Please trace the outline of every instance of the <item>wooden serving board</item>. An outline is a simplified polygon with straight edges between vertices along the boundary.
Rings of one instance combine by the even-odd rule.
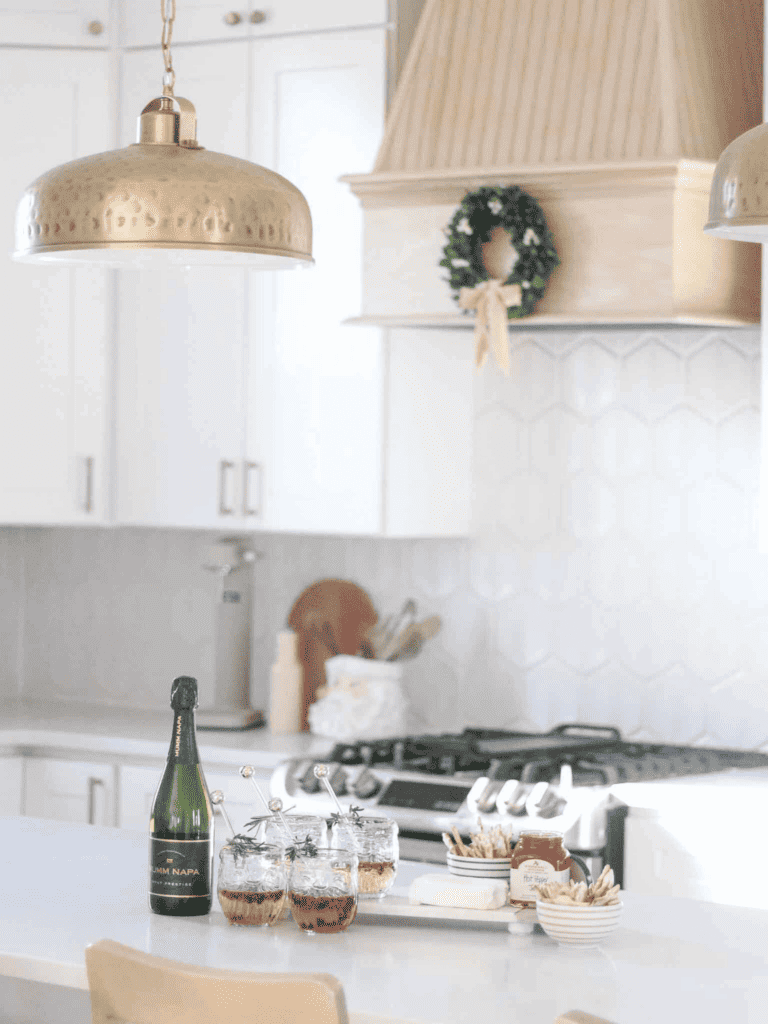
[[[336,654],[358,654],[365,632],[377,621],[378,615],[368,594],[353,582],[336,579],[322,579],[306,588],[299,596],[290,611],[286,624],[298,634],[299,657],[304,669],[303,730],[308,730],[307,708],[315,701],[318,690],[326,684],[324,662]]]

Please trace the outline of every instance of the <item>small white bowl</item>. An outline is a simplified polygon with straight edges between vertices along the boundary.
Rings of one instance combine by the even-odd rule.
[[[595,948],[618,927],[623,910],[623,904],[603,906],[555,904],[537,899],[536,908],[538,921],[546,933],[559,944],[565,947],[583,949]]]
[[[493,878],[500,878],[509,881],[510,873],[511,858],[487,858],[465,857],[448,853],[446,854],[449,873],[459,876],[482,878],[486,879]]]

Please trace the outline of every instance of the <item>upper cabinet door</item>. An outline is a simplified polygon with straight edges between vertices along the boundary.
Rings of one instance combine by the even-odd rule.
[[[173,42],[213,41],[377,24],[387,22],[388,0],[275,0],[262,3],[257,0],[187,0],[184,4],[179,3],[173,29]],[[159,44],[162,25],[159,0],[126,0],[122,9],[121,41],[126,47]]]
[[[359,313],[361,304],[362,212],[356,198],[338,176],[372,168],[384,120],[386,30],[363,30],[277,38],[253,43],[251,158],[287,177],[303,191],[312,211],[314,268],[304,271],[251,275],[249,384],[248,389],[248,450],[255,462],[263,462],[264,526],[273,529],[319,532],[375,533],[380,529],[382,496],[382,348],[379,330],[342,325],[344,320]]]
[[[106,273],[94,268],[71,269],[15,264],[7,256],[0,261],[0,307],[3,311],[3,343],[0,349],[0,463],[0,523],[48,523],[89,522],[104,519],[106,505],[105,468]],[[16,201],[28,184],[54,165],[109,148],[110,132],[107,56],[100,52],[5,50],[0,65],[0,85],[3,97],[0,126],[4,138],[11,141],[0,164],[0,237],[5,254],[13,248]]]
[[[4,0],[0,6],[0,44],[11,45],[92,47],[103,48],[109,45],[112,34],[109,16],[110,10],[109,0],[56,0],[46,3],[35,0]]]
[[[119,271],[115,492],[116,520],[121,523],[232,528],[239,524],[244,500],[243,486],[247,479],[242,460],[244,446],[245,270],[199,267],[188,270],[170,267],[160,269]],[[188,97],[197,108],[200,143],[206,148],[242,157],[247,156],[246,106],[247,44],[178,47],[174,54],[178,94]],[[160,92],[162,62],[159,51],[130,52],[124,56],[121,127],[123,144],[133,138],[135,119],[147,101]]]

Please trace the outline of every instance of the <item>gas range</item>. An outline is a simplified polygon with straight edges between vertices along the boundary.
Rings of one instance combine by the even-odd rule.
[[[768,767],[768,755],[759,752],[643,743],[624,740],[617,728],[574,723],[561,725],[545,734],[474,728],[455,734],[427,734],[336,744],[328,759],[330,783],[341,800],[394,817],[400,826],[402,856],[436,862],[445,859],[441,833],[455,826],[465,835],[478,829],[478,818],[486,828],[499,824],[516,837],[527,828],[562,832],[569,849],[598,869],[604,860],[611,863],[620,881],[623,852],[623,822],[627,809],[611,792],[616,783],[662,780],[739,768]],[[282,764],[273,774],[269,791],[298,812],[329,815],[335,808],[313,773],[315,761],[298,759]]]

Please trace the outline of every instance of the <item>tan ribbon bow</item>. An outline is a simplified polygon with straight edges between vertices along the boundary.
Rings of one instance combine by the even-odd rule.
[[[489,351],[492,351],[500,368],[508,375],[510,365],[507,332],[507,308],[522,304],[522,290],[519,284],[504,285],[500,279],[491,278],[472,288],[464,287],[460,289],[458,302],[461,308],[476,310],[476,318],[474,335],[476,344],[476,368],[481,368],[485,362]]]

